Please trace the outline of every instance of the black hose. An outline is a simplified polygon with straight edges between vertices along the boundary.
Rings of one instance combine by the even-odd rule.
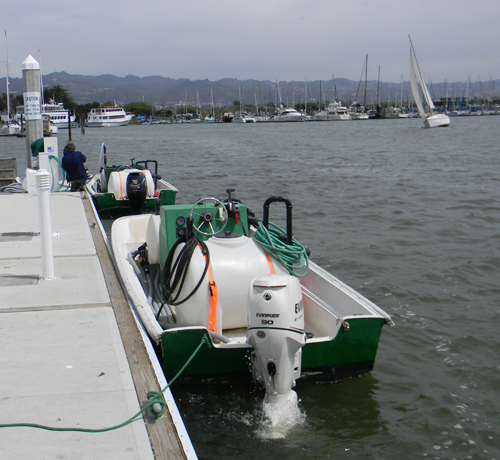
[[[173,306],[177,306],[182,304],[191,298],[197,291],[201,285],[206,275],[210,261],[209,251],[205,243],[197,238],[193,235],[186,241],[186,238],[179,238],[169,252],[164,265],[160,282],[161,292],[163,298],[163,302],[156,316],[157,320],[163,309],[165,302]],[[198,245],[200,246],[203,254],[206,258],[205,266],[202,274],[197,284],[189,294],[183,298],[179,300],[189,269],[189,266],[194,252]],[[177,248],[182,242],[186,243],[174,261],[173,260],[174,255]],[[173,293],[177,290],[176,296],[172,297]]]

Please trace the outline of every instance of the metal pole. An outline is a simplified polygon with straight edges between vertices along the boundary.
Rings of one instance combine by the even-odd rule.
[[[41,73],[39,64],[30,54],[22,64],[23,84],[24,108],[24,115],[26,127],[27,163],[28,167],[32,168],[37,165],[38,159],[32,156],[31,147],[32,142],[43,137],[43,128],[41,106],[41,83],[40,75]]]
[[[72,140],[71,129],[71,113],[69,109],[67,110],[68,120],[68,141],[70,141]]]

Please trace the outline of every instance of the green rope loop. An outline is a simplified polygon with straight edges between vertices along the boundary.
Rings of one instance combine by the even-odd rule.
[[[135,421],[140,420],[140,416],[149,409],[152,409],[154,404],[160,404],[161,408],[161,412],[158,414],[152,410],[149,411],[156,418],[160,418],[163,414],[166,403],[163,394],[182,373],[189,364],[194,358],[204,344],[210,347],[210,341],[207,336],[204,336],[195,350],[190,357],[172,380],[160,392],[154,391],[150,391],[147,393],[148,403],[138,412],[128,420],[120,424],[113,426],[99,429],[81,428],[54,427],[31,423],[0,424],[0,428],[34,428],[56,432],[72,432],[95,433],[102,433],[112,431],[127,426]]]
[[[254,237],[255,241],[261,246],[266,253],[283,264],[283,265],[291,275],[298,277],[302,277],[307,274],[309,266],[309,260],[306,252],[306,248],[292,237],[292,245],[288,245],[280,236],[286,233],[282,229],[269,221],[269,228],[266,228],[261,221]],[[297,273],[297,270],[305,270],[301,273]]]
[[[161,409],[159,413],[154,410],[150,411],[150,415],[157,419],[162,417],[164,413],[164,410],[166,403],[162,392],[153,391],[149,391],[147,394],[147,398],[149,402],[148,406],[153,407],[155,403],[156,404],[159,404]]]

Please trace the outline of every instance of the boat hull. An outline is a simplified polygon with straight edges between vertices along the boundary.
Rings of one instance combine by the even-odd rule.
[[[424,127],[428,128],[443,127],[448,127],[450,124],[450,119],[447,115],[443,114],[435,114],[437,115],[432,115],[428,117],[424,120]]]
[[[130,119],[118,121],[100,122],[87,122],[87,127],[112,127],[127,126],[130,122],[131,120],[131,116]]]
[[[120,200],[115,197],[114,193],[93,193],[92,197],[97,210],[100,211],[113,211],[128,210],[132,209],[130,201],[125,199]],[[160,205],[170,205],[175,204],[176,193],[171,190],[163,190],[159,192],[158,197],[150,198],[146,199],[145,204],[145,209],[154,209],[158,201]]]
[[[20,126],[18,125],[10,124],[12,125],[8,125],[2,126],[0,128],[0,136],[16,136],[20,135]]]
[[[297,383],[307,380],[322,381],[335,381],[370,372],[373,368],[382,328],[387,321],[383,318],[353,318],[348,320],[349,328],[340,328],[334,338],[307,341],[302,350],[302,374]],[[178,374],[205,336],[209,345],[203,346],[182,373],[183,378],[199,379],[211,377],[216,378],[252,380],[250,360],[253,349],[246,344],[236,347],[221,347],[214,345],[206,328],[192,327],[166,331],[161,335],[160,344],[163,368],[168,379]]]

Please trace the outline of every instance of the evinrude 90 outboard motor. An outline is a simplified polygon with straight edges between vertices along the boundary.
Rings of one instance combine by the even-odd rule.
[[[129,200],[132,207],[135,211],[143,211],[145,207],[145,203],[147,195],[147,185],[146,178],[143,172],[139,171],[134,171],[129,173],[127,177],[126,188],[126,192]]]
[[[277,403],[289,401],[295,403],[297,396],[291,389],[295,386],[295,379],[300,377],[301,367],[301,350],[305,342],[303,301],[299,280],[295,276],[272,274],[256,278],[250,287],[248,307],[248,323],[247,342],[253,346],[254,350],[252,354],[252,369],[254,380],[262,384],[266,391],[266,403]]]

